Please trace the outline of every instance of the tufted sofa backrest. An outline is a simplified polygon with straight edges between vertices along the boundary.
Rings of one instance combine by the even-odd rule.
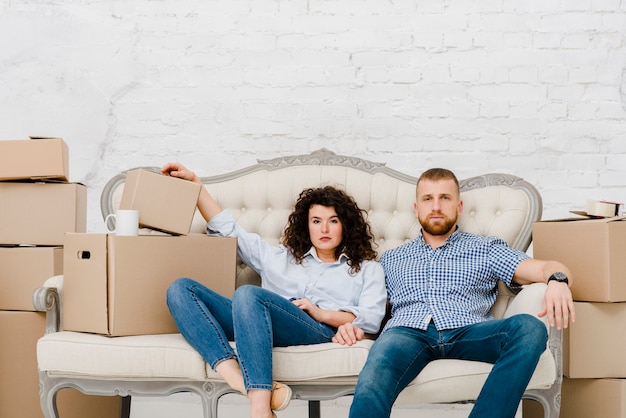
[[[222,207],[229,209],[240,224],[249,231],[258,233],[270,243],[277,244],[298,196],[303,189],[323,185],[335,185],[353,196],[361,208],[367,211],[379,254],[415,238],[421,229],[413,211],[417,179],[389,168],[384,164],[353,157],[340,156],[324,148],[309,154],[259,161],[256,165],[226,174],[202,178],[204,185]],[[531,241],[532,223],[541,218],[542,204],[541,196],[533,186],[518,177],[505,174],[485,174],[460,181],[464,210],[459,220],[460,229],[474,234],[499,236],[515,248],[526,251]],[[111,179],[106,185],[101,196],[101,206],[103,217],[115,211],[119,205],[126,175],[125,171]],[[238,267],[237,286],[246,283],[260,283],[257,274],[241,263]],[[205,223],[197,211],[192,226],[192,232],[205,233]],[[511,295],[502,288],[501,295],[505,297]]]

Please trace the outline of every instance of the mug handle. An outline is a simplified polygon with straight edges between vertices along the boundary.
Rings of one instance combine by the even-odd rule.
[[[108,232],[111,233],[115,233],[116,228],[115,227],[111,230],[110,228],[109,230],[109,219],[112,218],[115,220],[116,218],[116,214],[112,213],[112,214],[107,215],[104,222],[105,222],[105,226]]]

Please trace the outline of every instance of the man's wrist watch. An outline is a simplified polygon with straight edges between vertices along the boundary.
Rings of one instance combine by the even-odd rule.
[[[555,281],[567,284],[569,283],[568,278],[566,274],[562,272],[555,272],[548,278],[547,283],[554,280]]]

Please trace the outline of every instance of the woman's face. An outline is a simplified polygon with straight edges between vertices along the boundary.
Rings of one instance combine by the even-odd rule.
[[[334,208],[318,205],[313,205],[309,208],[308,223],[310,239],[318,254],[322,258],[320,254],[332,254],[333,258],[336,249],[340,244],[342,240],[342,224]]]

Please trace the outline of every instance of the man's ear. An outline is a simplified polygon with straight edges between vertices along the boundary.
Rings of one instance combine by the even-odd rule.
[[[461,200],[460,199],[458,204],[457,211],[457,215],[461,215],[463,211],[463,201]]]

